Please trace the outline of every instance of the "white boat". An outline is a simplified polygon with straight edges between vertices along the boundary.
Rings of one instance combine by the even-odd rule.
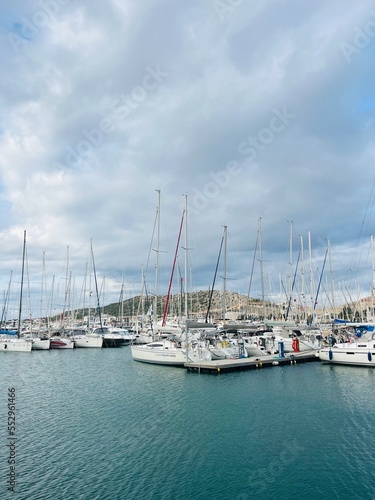
[[[71,339],[67,337],[54,336],[50,338],[50,348],[53,349],[71,349],[75,347],[75,342]]]
[[[33,341],[19,338],[13,338],[9,336],[0,336],[0,351],[15,352],[31,352],[32,348],[32,342]]]
[[[320,329],[300,330],[294,328],[292,329],[280,327],[274,327],[273,332],[271,333],[264,333],[265,338],[272,339],[273,344],[277,347],[281,341],[283,344],[283,348],[284,352],[301,352],[321,349],[321,348],[323,338]],[[295,346],[296,339],[298,339],[298,347]]]
[[[375,333],[370,332],[361,339],[354,342],[337,343],[331,347],[326,347],[318,351],[318,356],[321,361],[336,364],[341,364],[359,366],[364,366],[375,367]]]
[[[125,328],[115,328],[115,327],[110,329],[110,332],[121,336],[122,338],[122,345],[129,345],[134,341],[135,337],[136,336],[132,334]]]
[[[32,348],[32,341],[20,338],[21,323],[22,297],[23,284],[24,272],[25,258],[26,252],[26,231],[24,231],[23,251],[22,268],[21,280],[20,303],[18,321],[18,326],[17,330],[0,329],[0,350],[6,352],[31,352]]]
[[[77,348],[102,348],[103,344],[103,338],[101,335],[91,334],[79,334],[71,336],[73,341],[74,341],[76,349]]]
[[[31,336],[32,346],[32,350],[49,350],[50,348],[50,338],[32,337]]]
[[[121,347],[123,344],[123,336],[117,333],[112,333],[109,328],[110,327],[102,326],[104,327],[99,327],[94,329],[93,334],[99,335],[101,336],[103,340],[102,347],[104,348],[108,348]]]
[[[210,359],[205,351],[202,357],[198,348],[188,350],[188,358],[187,360],[186,350],[178,346],[176,342],[167,340],[153,342],[143,345],[131,345],[131,351],[133,360],[147,363],[177,366],[182,366],[187,362],[195,362],[199,359]]]
[[[185,351],[175,345],[175,343],[168,340],[161,341],[152,342],[142,345],[131,345],[131,352],[133,360],[149,363],[158,364],[177,366],[183,366],[187,361]]]
[[[256,357],[270,355],[271,353],[270,347],[265,337],[261,336],[253,336],[251,337],[243,337],[244,345],[246,350],[249,357]],[[274,349],[271,351],[274,352]]]
[[[32,350],[49,350],[50,348],[50,338],[46,336],[41,336],[35,333],[31,332],[27,333],[23,333],[22,336],[23,339],[27,340],[32,342]]]

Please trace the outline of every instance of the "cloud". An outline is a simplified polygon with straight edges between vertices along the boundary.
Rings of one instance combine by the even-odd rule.
[[[228,255],[229,289],[247,294],[259,220],[261,216],[265,273],[271,276],[276,289],[280,276],[289,274],[289,221],[293,220],[295,263],[302,234],[307,247],[307,230],[311,230],[315,273],[318,277],[325,246],[330,239],[335,280],[355,288],[360,275],[365,293],[372,278],[369,252],[355,250],[368,247],[373,225],[373,68],[374,38],[370,34],[374,19],[372,2],[319,2],[297,5],[291,1],[225,2],[231,8],[218,12],[218,4],[196,0],[185,5],[167,0],[153,0],[147,6],[115,0],[88,6],[83,0],[34,2],[0,7],[2,19],[0,53],[4,67],[0,88],[0,197],[2,212],[0,233],[5,245],[1,262],[2,288],[7,289],[10,270],[19,271],[23,229],[27,229],[29,274],[34,289],[39,288],[42,256],[45,251],[48,278],[65,274],[66,248],[70,249],[69,265],[77,288],[81,286],[92,240],[100,279],[106,277],[107,301],[117,301],[124,275],[128,294],[140,293],[141,269],[149,260],[147,280],[153,288],[155,251],[149,255],[157,200],[156,190],[161,189],[161,214],[160,293],[166,292],[186,193],[188,198],[189,261],[196,288],[207,289],[211,284],[223,227],[227,224],[232,247]],[[259,272],[254,282],[254,295],[260,295]],[[360,48],[358,35],[362,31],[367,37]],[[355,47],[349,58],[342,48]],[[349,267],[350,252],[358,256]],[[183,268],[183,252],[180,248],[179,265]],[[283,122],[277,114],[292,117]]]

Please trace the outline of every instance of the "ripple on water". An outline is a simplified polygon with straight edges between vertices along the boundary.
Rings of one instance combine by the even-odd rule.
[[[375,444],[372,429],[375,423],[373,370],[336,367],[315,363],[212,376],[187,373],[184,369],[149,365],[133,362],[128,348],[115,349],[36,352],[24,355],[3,355],[0,366],[4,401],[7,387],[15,386],[17,391],[17,485],[19,499],[81,499],[174,500],[243,500],[254,498],[254,492],[262,498],[313,500],[327,498],[372,500],[375,496],[372,452]],[[4,446],[1,451],[0,477],[6,477],[7,466]],[[0,417],[5,422],[6,408],[3,402]],[[4,482],[0,487],[6,493]]]

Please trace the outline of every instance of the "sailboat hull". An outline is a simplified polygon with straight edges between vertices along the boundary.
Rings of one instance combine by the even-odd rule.
[[[182,349],[170,347],[167,347],[160,343],[152,343],[141,346],[137,345],[131,345],[131,351],[133,360],[148,363],[175,366],[183,366],[187,362],[186,358],[186,354]]]
[[[334,364],[350,365],[355,366],[360,366],[375,367],[375,348],[359,348],[354,346],[352,347],[342,348],[338,347],[326,348],[322,349],[317,353],[321,361]]]
[[[102,348],[103,343],[103,339],[102,336],[98,335],[78,335],[73,337],[73,339],[75,343],[75,347],[78,348]]]
[[[32,340],[33,344],[32,346],[32,350],[49,350],[50,348],[50,339],[45,339],[35,338],[33,339]]]
[[[32,342],[30,341],[25,340],[21,339],[0,339],[0,351],[9,352],[31,352],[32,348]]]

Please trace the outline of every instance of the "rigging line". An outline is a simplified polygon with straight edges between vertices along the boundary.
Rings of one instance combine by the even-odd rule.
[[[360,241],[363,236],[364,232],[365,224],[372,200],[373,200],[375,187],[375,180],[372,186],[370,195],[366,207],[364,216],[362,220],[359,232],[357,239],[357,243],[354,254],[352,260],[352,265],[349,267],[352,269],[357,266],[357,262],[355,261],[359,260],[359,256],[357,260],[357,258]],[[369,223],[370,222],[367,222],[367,227]]]
[[[25,252],[25,257],[26,261],[25,264],[26,268],[27,286],[28,307],[29,313],[30,328],[31,328],[32,320],[32,316],[31,297],[30,280],[29,271],[28,258],[27,247],[26,245]]]
[[[182,230],[185,216],[185,211],[184,209],[182,216],[179,230],[177,243],[175,251],[174,261],[173,262],[170,280],[164,309],[162,321],[162,326],[165,326],[166,319],[168,308],[170,296],[171,287],[172,285],[174,272],[177,258],[178,254],[179,247]]]
[[[148,255],[147,261],[146,264],[145,274],[147,274],[150,258],[152,251],[152,247],[154,239],[155,232],[157,224],[158,216],[158,209],[157,207],[156,213],[153,230],[152,233]]]
[[[97,307],[101,331],[102,333],[103,329],[102,318],[100,304],[98,287],[96,271],[95,263],[94,258],[93,249],[91,245],[92,261],[94,276],[95,285],[97,298]]]
[[[314,304],[313,310],[315,311],[317,303],[318,303],[318,299],[320,288],[324,270],[328,252],[328,248],[327,247],[326,251],[322,268],[319,281],[315,299]]]
[[[210,311],[212,300],[214,289],[217,274],[221,253],[224,240],[224,234],[223,234],[220,246],[219,253],[217,261],[214,275],[213,282],[210,294],[209,299],[205,320],[205,323],[208,323],[208,319]]]
[[[10,292],[12,277],[12,275],[13,271],[10,271],[10,277],[6,294],[4,298],[4,303],[2,311],[2,314],[0,322],[1,327],[6,321],[6,315],[8,308]]]
[[[146,264],[146,268],[142,273],[142,284],[140,298],[137,309],[137,315],[138,317],[140,313],[141,303],[141,298],[146,292],[146,297],[147,299],[146,281],[145,277],[147,273],[150,259],[155,232],[157,225],[158,217],[159,213],[159,209],[157,206],[152,235]]]
[[[286,313],[286,317],[285,319],[287,320],[291,306],[292,296],[296,279],[296,275],[297,273],[300,256],[301,251],[300,253],[299,251],[296,267],[294,274],[293,281],[291,289],[291,293],[290,293],[288,305]]]
[[[254,270],[256,258],[257,249],[258,245],[259,237],[259,230],[257,233],[257,237],[254,250],[253,259],[250,277],[248,290],[246,307],[245,314],[247,318],[250,296],[251,289],[252,283]]]

